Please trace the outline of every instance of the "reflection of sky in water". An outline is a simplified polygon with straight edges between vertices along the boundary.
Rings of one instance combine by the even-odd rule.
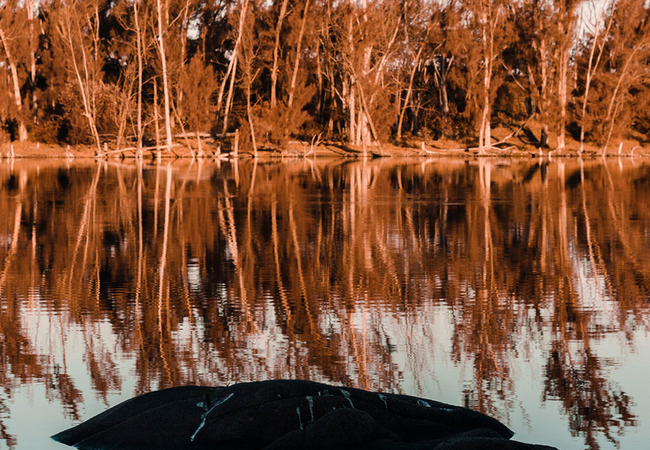
[[[190,286],[193,291],[199,291],[202,285],[201,278],[201,273],[200,269],[199,262],[195,257],[188,262],[187,268],[187,272],[188,282]]]
[[[403,375],[402,391],[453,404],[463,404],[462,389],[471,380],[472,372],[463,364],[457,365],[449,361],[452,328],[449,310],[439,305],[431,304],[416,317],[389,317],[384,320],[383,327],[396,349],[394,361]],[[517,432],[515,439],[530,442],[541,442],[561,448],[579,448],[583,440],[579,437],[572,437],[566,427],[566,421],[553,400],[540,405],[539,398],[543,375],[535,362],[543,359],[544,342],[529,342],[525,352],[520,352],[513,360],[513,370],[516,375],[516,398],[511,412],[501,419]],[[36,311],[25,314],[29,332],[41,346],[39,353],[65,353],[68,369],[81,391],[85,393],[80,412],[81,418],[88,418],[121,401],[128,399],[135,388],[133,384],[134,357],[113,353],[118,364],[114,369],[121,382],[121,390],[110,391],[104,400],[92,395],[93,389],[84,358],[84,337],[82,330],[66,329],[64,345],[48,336],[46,330],[58,337],[62,330],[55,316],[51,322]],[[45,391],[41,382],[20,387],[9,402],[11,417],[4,420],[9,430],[20,437],[18,448],[37,448],[41,449],[70,448],[49,440],[48,436],[70,426],[70,421],[62,417],[60,407],[56,402],[44,401]],[[650,340],[647,332],[637,331],[634,337],[636,351],[621,345],[621,337],[613,335],[598,342],[598,355],[612,359],[611,377],[623,386],[628,395],[635,399],[635,413],[641,417],[650,417],[650,403],[647,391],[647,374],[650,367]],[[621,438],[621,448],[644,448],[649,439],[642,423],[637,427],[627,428]],[[113,351],[117,351],[115,337],[108,324],[101,324],[92,335]],[[179,343],[197,344],[191,337],[195,331],[188,321],[183,323],[174,337]],[[263,350],[266,342],[281,334],[271,328],[266,337],[253,340],[257,351]],[[356,327],[361,328],[363,317],[359,314],[354,321]],[[336,327],[336,317],[331,314],[332,326]],[[189,351],[198,352],[198,348],[194,345]],[[417,380],[413,377],[414,373],[420,374]]]
[[[430,164],[412,173],[407,165],[349,164],[320,167],[322,180],[332,175],[342,187],[323,196],[291,178],[296,166],[277,164],[263,170],[277,170],[286,184],[265,186],[258,167],[257,195],[248,195],[249,166],[241,164],[239,191],[233,183],[224,197],[221,178],[232,181],[232,173],[224,169],[195,185],[188,167],[175,168],[174,196],[192,195],[173,203],[165,289],[158,286],[163,231],[165,168],[145,170],[145,260],[142,288],[135,289],[138,247],[135,203],[122,196],[119,212],[100,209],[111,202],[102,193],[114,196],[116,168],[108,165],[101,174],[94,220],[101,226],[78,239],[79,221],[95,169],[92,165],[78,183],[81,191],[58,194],[71,211],[69,220],[44,208],[30,225],[38,193],[0,197],[1,206],[9,212],[0,222],[0,262],[5,264],[12,247],[16,198],[25,202],[13,273],[4,276],[10,291],[0,286],[0,301],[7,303],[9,291],[19,312],[15,319],[42,372],[13,381],[0,395],[0,420],[22,448],[63,448],[48,436],[95,414],[135,394],[177,383],[217,384],[291,376],[338,383],[345,378],[357,387],[388,390],[474,407],[483,401],[490,411],[515,431],[517,440],[581,449],[586,439],[570,431],[563,401],[551,391],[543,401],[550,350],[559,344],[578,372],[578,387],[587,363],[586,348],[600,365],[594,376],[604,378],[604,389],[629,396],[637,425],[625,427],[615,412],[609,423],[621,448],[643,448],[649,441],[650,393],[645,379],[650,363],[650,346],[644,252],[628,244],[623,255],[633,254],[632,270],[612,261],[620,256],[620,236],[610,231],[598,203],[607,201],[633,215],[627,195],[641,203],[650,193],[644,190],[628,193],[625,179],[638,174],[624,161],[615,190],[602,189],[600,163],[588,166],[588,201],[584,207],[580,190],[565,189],[551,168],[548,182],[523,186],[521,196],[509,182],[529,170],[530,162],[492,168],[490,198],[482,197],[475,166]],[[534,264],[521,280],[518,257],[537,258],[533,234],[546,226],[547,272]],[[630,241],[642,243],[650,228],[650,219],[640,207],[631,219],[615,226],[628,228]],[[477,380],[476,359],[494,351],[498,370],[485,372],[489,379]],[[74,272],[82,282],[70,282],[60,265],[79,241]],[[66,379],[76,390],[77,400],[64,406],[60,394]],[[529,202],[533,206],[525,219],[508,213]],[[134,166],[125,165],[118,174],[131,183],[135,178]],[[267,190],[278,188],[275,223]],[[45,268],[24,262],[42,251]],[[583,211],[590,211],[591,235],[585,237]],[[44,241],[55,225],[62,225],[54,243]],[[474,334],[481,322],[495,328],[476,338]],[[399,170],[403,191],[394,191],[394,170]],[[48,192],[47,171],[41,170],[41,191]],[[597,432],[600,448],[616,448]],[[579,165],[566,162],[567,179]],[[562,217],[558,191],[567,199]],[[493,239],[488,247],[483,239],[487,229]],[[157,201],[152,187],[160,174]],[[114,234],[116,221],[126,236]],[[548,222],[533,215],[541,210]],[[42,230],[39,220],[52,221]],[[566,251],[557,249],[566,238]],[[290,191],[291,203],[281,199]],[[486,223],[485,207],[492,208]]]

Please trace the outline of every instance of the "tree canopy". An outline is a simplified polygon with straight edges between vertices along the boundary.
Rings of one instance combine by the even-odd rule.
[[[0,0],[0,139],[75,144],[138,146],[158,140],[157,145],[170,145],[172,133],[205,132],[219,134],[239,129],[245,142],[254,148],[281,145],[289,139],[323,138],[361,145],[445,138],[477,143],[479,150],[493,146],[492,129],[525,129],[535,146],[564,149],[568,137],[604,148],[622,139],[650,141],[650,7],[639,0],[405,0],[276,0],[40,0]]]

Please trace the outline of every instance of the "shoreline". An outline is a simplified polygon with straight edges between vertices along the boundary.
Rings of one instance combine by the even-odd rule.
[[[456,158],[508,157],[517,158],[552,157],[585,158],[608,157],[650,157],[650,148],[639,145],[635,142],[628,142],[616,149],[610,149],[605,153],[590,145],[585,145],[585,150],[581,153],[573,145],[561,152],[554,149],[540,149],[530,145],[512,145],[505,147],[491,147],[482,153],[476,148],[464,146],[458,141],[428,142],[420,141],[419,148],[412,144],[400,146],[388,143],[377,145],[367,146],[364,153],[362,146],[353,146],[338,142],[326,142],[312,147],[308,142],[290,141],[287,145],[257,150],[257,158],[301,158],[324,157],[360,158],[402,157],[425,158],[451,157]],[[137,159],[134,148],[120,150],[105,147],[106,154],[97,157],[95,147],[86,145],[66,146],[55,144],[45,144],[27,141],[7,143],[0,146],[0,159],[101,159],[106,160]],[[200,151],[192,145],[178,145],[173,152],[167,149],[155,150],[145,149],[143,160],[156,160],[159,152],[160,159],[231,159],[236,158],[245,159],[256,158],[252,150],[244,149],[236,153],[230,152],[222,152],[215,146],[203,143]]]

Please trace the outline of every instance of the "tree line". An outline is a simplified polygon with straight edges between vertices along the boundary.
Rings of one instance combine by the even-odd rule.
[[[0,116],[3,140],[96,145],[98,152],[106,142],[115,147],[172,146],[175,135],[201,132],[219,135],[238,129],[251,149],[282,145],[290,139],[317,140],[321,138],[362,146],[435,139],[472,140],[481,151],[495,144],[492,131],[498,127],[525,131],[538,146],[565,150],[568,139],[604,148],[623,139],[650,141],[650,4],[640,0],[274,0],[0,0]]]

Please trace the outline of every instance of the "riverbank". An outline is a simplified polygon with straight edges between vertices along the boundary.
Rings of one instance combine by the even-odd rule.
[[[512,137],[507,139],[495,130],[494,136],[497,143],[482,152],[472,143],[449,140],[428,140],[415,137],[403,140],[400,145],[385,143],[365,146],[348,144],[340,142],[321,142],[315,145],[309,142],[293,140],[281,147],[277,146],[258,149],[257,157],[347,157],[351,158],[370,157],[439,157],[447,156],[456,157],[528,157],[545,156],[568,157],[579,155],[579,142],[569,139],[565,150],[560,152],[553,148],[542,149],[520,137]],[[0,158],[96,158],[96,147],[87,145],[70,146],[26,141],[7,143],[0,146]],[[229,158],[233,157],[250,158],[255,156],[252,149],[244,148],[237,151],[222,151],[221,147],[203,141],[200,146],[196,140],[190,140],[175,146],[172,150],[164,149],[159,150],[149,148],[143,151],[145,159],[162,158],[192,158],[196,157],[215,158]],[[627,140],[610,147],[606,151],[590,143],[585,143],[582,157],[606,156],[624,156],[629,157],[650,156],[650,146]],[[105,144],[102,157],[108,159],[135,158],[135,149],[117,149]]]

